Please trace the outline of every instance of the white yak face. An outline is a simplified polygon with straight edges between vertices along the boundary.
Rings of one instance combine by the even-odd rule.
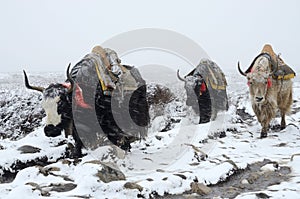
[[[58,96],[57,96],[53,98],[52,97],[44,98],[42,102],[42,106],[46,113],[47,119],[47,125],[51,125],[55,126],[61,123],[61,114],[58,114],[58,102],[60,101],[60,97]]]
[[[269,74],[262,72],[252,72],[247,74],[248,82],[250,93],[251,99],[253,103],[262,103],[265,101],[268,88],[268,82]],[[270,79],[269,81],[271,81]]]
[[[247,74],[248,83],[250,91],[251,99],[253,103],[263,103],[265,100],[268,88],[271,84],[270,82],[271,80],[270,78],[269,80],[271,68],[270,61],[266,56],[262,56],[257,58],[257,59],[254,63],[250,73]]]

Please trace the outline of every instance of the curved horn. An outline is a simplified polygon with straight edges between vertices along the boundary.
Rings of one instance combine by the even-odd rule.
[[[29,83],[27,75],[24,69],[23,71],[25,79],[25,86],[29,89],[35,90],[41,92],[42,92],[46,89],[42,87],[31,86]]]
[[[179,72],[179,68],[177,71],[177,78],[182,81],[185,81],[185,79],[181,77],[180,78]]]
[[[241,70],[239,62],[238,63],[238,71],[239,71],[241,75],[246,76],[246,73],[245,73]]]
[[[74,88],[75,83],[73,78],[71,77],[70,73],[69,69],[70,70],[71,63],[70,62],[67,68],[66,75],[67,75],[67,79],[71,84],[70,89],[69,87],[68,93],[72,93]]]

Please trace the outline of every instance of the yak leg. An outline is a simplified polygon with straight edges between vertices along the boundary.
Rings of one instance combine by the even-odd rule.
[[[267,137],[267,133],[269,129],[269,127],[270,119],[268,119],[264,120],[261,124],[262,124],[261,137],[262,138],[266,138]]]
[[[280,128],[281,130],[285,129],[286,125],[285,118],[285,113],[281,113],[281,124]]]
[[[75,141],[75,146],[73,150],[72,149],[72,154],[73,158],[79,158],[83,156],[82,151],[82,149],[84,146],[74,126],[73,125],[74,130],[73,128],[73,134],[72,134]]]
[[[198,103],[200,115],[200,119],[199,123],[205,123],[209,122],[212,116],[212,111],[214,111],[215,107],[212,107],[212,101],[210,97],[208,92],[204,92],[199,98],[198,96]]]
[[[279,105],[279,109],[281,114],[281,123],[280,128],[281,130],[285,129],[286,125],[285,116],[288,111],[289,111],[292,104],[292,94],[290,94],[288,99],[287,99],[286,103],[282,104]]]
[[[264,127],[263,127],[261,131],[261,136],[259,137],[264,138],[268,137],[267,136],[267,134],[268,128]]]
[[[64,129],[65,133],[65,137],[66,139],[69,135],[72,136],[73,132],[72,133],[73,129],[73,124],[74,123],[70,122],[69,123]]]
[[[269,128],[269,123],[267,123],[267,121],[263,118],[259,112],[256,112],[257,109],[253,108],[254,111],[257,117],[258,121],[261,125],[262,127],[261,134],[260,138],[265,138],[267,137],[267,133]]]
[[[72,158],[79,158],[83,156],[82,152],[83,144],[79,137],[74,125],[71,121],[67,128],[65,128],[65,135],[66,137],[70,136],[68,135],[73,136],[75,142],[75,146],[73,146],[73,144],[68,143],[67,157]]]

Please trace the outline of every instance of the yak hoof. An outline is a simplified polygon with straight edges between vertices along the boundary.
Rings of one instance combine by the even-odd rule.
[[[267,137],[267,133],[265,132],[261,132],[261,134],[260,138],[266,138]]]
[[[68,144],[68,145],[66,153],[66,158],[75,159],[81,158],[86,154],[82,154],[82,152],[81,147],[80,147],[75,144],[75,147],[73,144],[69,143]]]

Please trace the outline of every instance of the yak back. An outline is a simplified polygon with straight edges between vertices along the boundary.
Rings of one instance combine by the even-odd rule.
[[[227,85],[227,82],[224,74],[218,65],[214,62],[208,59],[202,59],[197,67],[188,74],[187,76],[191,76],[191,75],[195,76],[199,76],[200,75],[204,80],[209,90],[225,90]]]
[[[269,44],[265,44],[260,54],[255,57],[251,64],[248,68],[245,73],[247,73],[251,72],[253,66],[256,60],[261,56],[267,56],[269,59],[271,63],[271,66],[270,71],[275,71],[272,77],[275,79],[280,80],[288,80],[293,78],[297,75],[296,74],[292,68],[285,63],[281,57],[275,53],[271,45]]]
[[[91,53],[86,55],[83,59],[72,68],[71,75],[73,79],[78,79],[78,75],[88,77],[84,79],[85,84],[93,83],[93,84],[97,81],[99,81],[101,85],[103,93],[106,95],[111,95],[111,92],[116,89],[122,84],[122,88],[125,92],[128,91],[133,91],[141,86],[146,84],[142,77],[137,68],[132,66],[124,65],[119,65],[123,73],[118,77],[116,76],[108,70],[106,65],[100,55],[93,53]]]

